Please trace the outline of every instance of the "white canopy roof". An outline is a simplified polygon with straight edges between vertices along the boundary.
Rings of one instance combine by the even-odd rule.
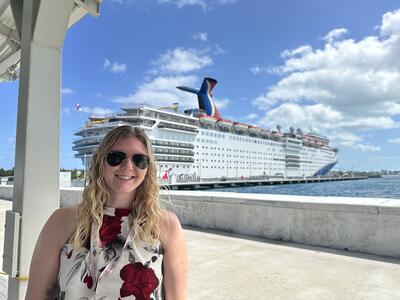
[[[20,34],[13,15],[18,15],[18,11],[13,13],[12,5],[10,4],[10,0],[0,0],[0,82],[7,81],[13,81],[17,79],[19,75],[21,41],[20,40]],[[75,0],[75,5],[70,17],[69,26],[70,27],[80,20],[85,15],[89,12],[91,14],[95,16],[99,16],[99,5],[102,0]]]

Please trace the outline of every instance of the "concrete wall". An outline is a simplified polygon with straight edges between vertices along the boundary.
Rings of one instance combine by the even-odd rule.
[[[207,229],[214,229],[258,237],[288,241],[307,244],[396,257],[400,257],[400,199],[325,197],[249,194],[202,191],[169,191],[162,194],[163,200],[167,202],[168,198],[174,203],[168,207],[177,214],[182,224]],[[78,202],[81,194],[81,188],[70,188],[61,190],[61,200],[62,206],[71,205]],[[0,199],[11,199],[10,187],[0,186]]]

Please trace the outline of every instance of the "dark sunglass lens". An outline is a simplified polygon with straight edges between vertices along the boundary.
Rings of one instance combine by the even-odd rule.
[[[107,161],[110,166],[117,166],[122,163],[122,161],[126,158],[126,154],[122,152],[110,152],[107,156]]]
[[[145,169],[148,168],[150,161],[149,157],[143,154],[136,154],[132,156],[132,160],[135,165],[139,168],[141,169]]]

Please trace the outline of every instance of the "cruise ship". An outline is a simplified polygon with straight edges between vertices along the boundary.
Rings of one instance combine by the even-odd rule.
[[[176,181],[229,180],[277,177],[293,178],[325,175],[337,162],[337,155],[338,149],[331,147],[328,138],[313,132],[305,133],[300,129],[290,128],[289,132],[283,132],[279,125],[273,130],[222,118],[213,100],[211,92],[218,81],[211,78],[205,78],[200,90],[187,87],[176,87],[182,90],[197,94],[199,107],[180,112],[178,103],[165,107],[156,108],[144,105],[133,107],[123,107],[120,113],[99,117],[92,116],[84,126],[74,133],[77,137],[74,141],[73,150],[77,152],[74,157],[80,158],[86,167],[90,164],[91,157],[98,144],[108,131],[117,126],[128,125],[142,128],[150,138],[157,163],[159,180]]]

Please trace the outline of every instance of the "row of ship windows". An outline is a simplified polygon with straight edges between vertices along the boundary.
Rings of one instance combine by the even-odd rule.
[[[267,159],[263,157],[252,156],[248,156],[230,155],[222,155],[218,153],[218,154],[211,153],[208,155],[204,155],[207,156],[218,156],[228,157],[239,158],[254,159],[258,160]],[[270,158],[275,157],[285,158],[285,156],[283,155],[276,155],[276,157],[274,154],[270,155],[269,155],[268,159],[272,159]],[[197,155],[200,155],[198,154],[200,153],[196,152]]]
[[[188,169],[192,166],[188,165],[159,165],[159,168],[163,169],[164,168],[188,168]],[[251,167],[247,167],[247,169],[257,170],[264,170],[264,168],[258,167],[260,168]],[[232,167],[228,167],[226,168],[233,169],[237,168],[240,169],[246,169],[246,167],[242,167],[234,166]],[[208,168],[208,166],[199,166],[193,165],[193,168]],[[222,169],[226,167],[224,166],[210,166],[210,168],[218,168]],[[282,168],[268,168],[268,170],[275,170],[280,169]],[[307,170],[311,170],[314,168],[307,168],[305,167],[301,169]],[[320,166],[322,166],[321,164]]]
[[[200,161],[203,162],[211,162],[228,163],[245,164],[263,164],[259,161],[255,162],[243,161],[233,161],[217,160],[199,159],[194,160],[198,162]],[[284,163],[284,159],[283,161],[282,159],[280,163],[271,163],[264,162],[264,164],[280,164]]]
[[[269,145],[278,148],[282,148],[283,146],[283,144],[281,145],[271,142],[253,139],[238,137],[234,137],[230,136],[230,140],[237,141],[243,141],[245,142],[258,144]],[[217,144],[217,140],[198,138],[197,137],[196,142],[208,143],[213,144]]]
[[[159,168],[190,168],[190,165],[159,165]]]
[[[228,169],[240,169],[257,170],[264,170],[264,171],[266,170],[262,168],[240,167],[226,167]],[[210,166],[211,169],[225,169],[225,167],[226,166]],[[281,170],[284,168],[270,168],[267,170]],[[201,169],[205,169],[209,168],[209,166],[201,166]],[[194,166],[194,168],[200,168],[200,166]]]
[[[264,169],[266,168],[247,167],[243,167],[235,166],[231,167],[219,166],[210,166],[210,168],[221,169],[226,169],[224,168],[231,169],[240,169],[257,170],[261,170],[265,171],[270,170],[281,170],[285,168],[283,166],[279,167]],[[315,166],[314,168],[299,168],[306,171],[308,170],[310,171],[315,169],[315,167],[320,168],[318,167],[323,167],[321,166]],[[203,169],[205,168],[209,168],[209,166],[193,166],[193,168],[199,168]]]
[[[249,153],[258,154],[262,154],[266,155],[267,154],[271,151],[275,151],[277,150],[273,148],[268,150],[270,150],[269,152],[249,151],[251,150],[237,150],[239,149],[221,148],[214,147],[210,146],[208,149],[208,146],[201,146],[202,149],[206,149],[222,151],[234,152]],[[197,146],[196,144],[196,148],[199,148],[198,144]]]
[[[193,136],[187,135],[177,134],[173,133],[161,132],[160,131],[159,138],[163,139],[167,139],[171,140],[180,141],[194,142],[195,138]]]

